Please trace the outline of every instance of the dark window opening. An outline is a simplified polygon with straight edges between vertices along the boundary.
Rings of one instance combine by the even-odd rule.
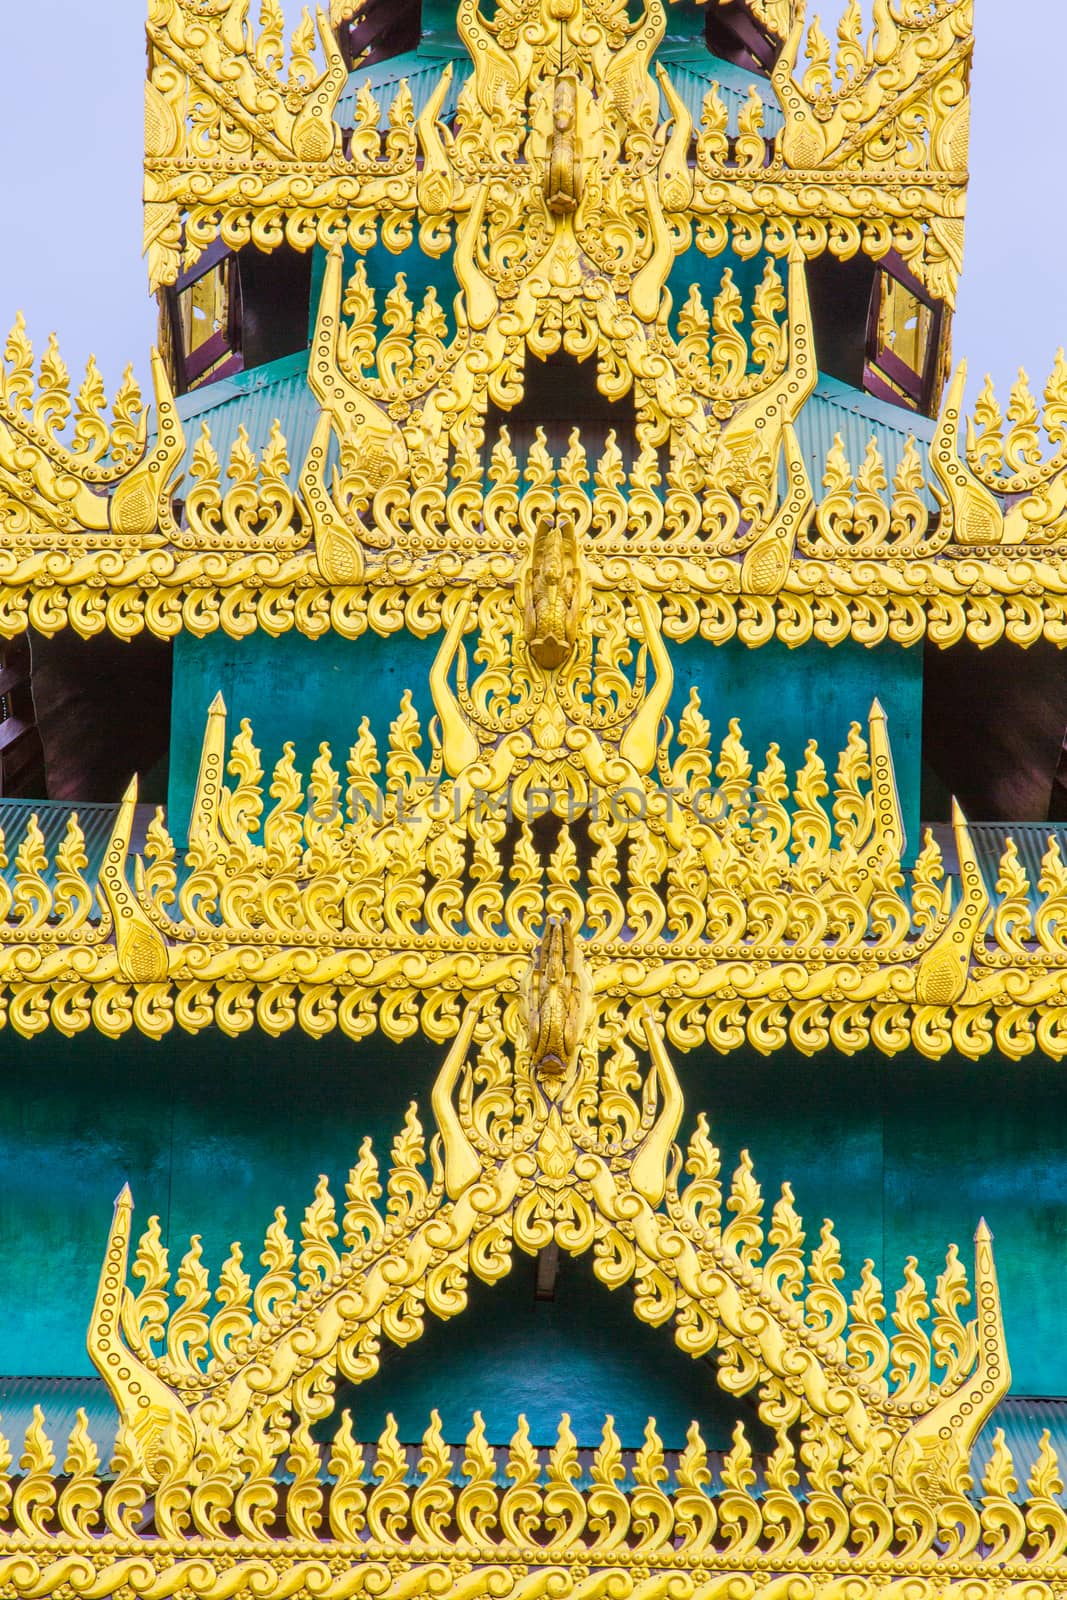
[[[612,1293],[594,1278],[589,1256],[576,1258],[558,1251],[552,1297],[537,1294],[545,1251],[535,1260],[515,1249],[509,1273],[493,1287],[472,1278],[469,1307],[464,1317],[446,1322],[429,1316],[418,1344],[404,1348],[382,1338],[377,1373],[357,1385],[340,1377],[331,1416],[313,1426],[312,1435],[326,1445],[334,1436],[342,1409],[358,1418],[360,1438],[375,1438],[392,1412],[400,1439],[415,1457],[428,1416],[427,1372],[447,1372],[449,1381],[438,1399],[444,1437],[458,1443],[468,1434],[474,1410],[482,1410],[488,1442],[504,1454],[521,1412],[527,1418],[533,1446],[548,1450],[554,1445],[561,1413],[567,1412],[580,1449],[592,1452],[600,1444],[605,1415],[612,1414],[624,1451],[641,1448],[647,1417],[654,1416],[667,1452],[684,1449],[687,1429],[695,1418],[710,1452],[727,1451],[738,1419],[758,1460],[774,1450],[774,1436],[757,1415],[757,1395],[733,1396],[715,1381],[716,1354],[695,1360],[679,1351],[668,1328],[654,1328],[635,1318],[630,1292]],[[538,1351],[535,1373],[531,1371],[530,1348]]]
[[[293,353],[308,346],[311,254],[283,245],[266,254],[251,246],[234,253],[217,240],[164,294],[161,306],[161,345],[168,354],[172,380],[179,394]]]
[[[871,394],[905,408],[929,415],[934,404],[945,307],[928,293],[894,251],[879,263],[871,296],[867,330],[867,352],[862,386]]]
[[[45,778],[43,752],[33,701],[29,639],[25,634],[0,644],[0,797],[43,798],[45,794]]]
[[[705,37],[708,48],[718,58],[767,76],[773,67],[780,48],[780,41],[760,22],[755,18],[744,0],[726,0],[726,4],[709,4],[705,22]]]
[[[867,345],[867,324],[876,269],[871,259],[860,253],[849,260],[841,260],[826,252],[807,265],[807,281],[818,369],[857,389],[863,388]]]
[[[240,339],[240,296],[235,254],[217,240],[188,271],[181,273],[173,287],[165,289],[161,306],[163,345],[170,352],[173,383],[178,394],[241,370]]]
[[[34,632],[29,638],[30,678],[43,758],[43,781],[36,795],[72,803],[120,801],[134,773],[139,777],[139,800],[143,803],[166,802],[171,716],[171,644],[146,633],[126,642],[106,632],[88,639],[67,628],[48,638]]]
[[[930,642],[925,645],[922,744],[924,758],[922,815],[933,822],[948,821],[953,795],[971,821],[1031,822],[1065,818],[1054,786],[1067,728],[1067,660],[1064,652],[1048,641],[1039,641],[1024,651],[1004,640],[982,649],[966,639],[943,651]]]
[[[349,71],[358,66],[371,66],[418,48],[422,31],[421,0],[363,0],[358,16],[340,26],[338,40]]]
[[[528,355],[525,369],[523,398],[510,412],[491,405],[486,420],[486,459],[497,441],[501,427],[507,427],[512,448],[521,469],[524,465],[539,428],[543,429],[548,452],[558,463],[567,452],[572,431],[578,427],[591,472],[604,451],[611,432],[628,471],[639,455],[636,442],[636,413],[632,390],[619,401],[609,400],[597,387],[595,357],[579,362],[562,351],[543,361]]]

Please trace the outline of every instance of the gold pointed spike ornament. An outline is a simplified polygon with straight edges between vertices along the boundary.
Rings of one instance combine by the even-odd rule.
[[[429,1146],[414,1107],[395,1141],[387,1178],[388,1219],[375,1206],[383,1187],[367,1141],[348,1181],[343,1252],[335,1251],[336,1210],[322,1178],[295,1248],[280,1209],[266,1232],[262,1279],[239,1294],[255,1311],[221,1338],[208,1318],[209,1285],[195,1238],[171,1285],[155,1218],[137,1249],[138,1292],[126,1287],[131,1201],[125,1190],[116,1209],[88,1345],[138,1451],[138,1481],[164,1498],[194,1451],[204,1482],[227,1461],[228,1495],[239,1495],[244,1477],[271,1484],[286,1431],[292,1445],[286,1468],[303,1482],[306,1429],[328,1416],[337,1379],[359,1384],[376,1372],[381,1337],[403,1345],[421,1337],[427,1312],[448,1319],[464,1313],[471,1275],[493,1284],[508,1271],[515,1248],[532,1255],[553,1242],[577,1255],[592,1250],[594,1273],[609,1290],[630,1284],[638,1317],[672,1325],[675,1342],[692,1356],[717,1349],[720,1383],[735,1395],[757,1390],[759,1415],[779,1431],[799,1425],[817,1490],[819,1462],[827,1451],[844,1494],[835,1550],[846,1562],[868,1542],[860,1507],[873,1482],[886,1483],[887,1537],[919,1516],[935,1530],[967,1474],[971,1447],[1009,1382],[991,1238],[983,1223],[976,1237],[975,1324],[959,1320],[970,1293],[954,1247],[937,1286],[933,1335],[924,1285],[909,1261],[890,1337],[879,1330],[885,1307],[869,1264],[850,1310],[838,1287],[840,1251],[829,1222],[810,1258],[803,1257],[803,1228],[787,1184],[765,1228],[761,1190],[745,1151],[723,1207],[719,1157],[701,1115],[684,1156],[675,1143],[685,1107],[661,1025],[648,1009],[637,1024],[647,1054],[636,1084],[613,1073],[610,1055],[620,1044],[618,1029],[600,1030],[591,1012],[576,1021],[573,1053],[547,1071],[540,1014],[501,998],[467,1009],[431,1097],[443,1149]],[[565,958],[559,925],[551,925],[531,969],[535,996],[582,962],[576,947]],[[680,1525],[708,1484],[686,1453],[660,1513]],[[450,1456],[433,1421],[420,1465],[452,1500]],[[722,1474],[730,1493],[747,1495],[756,1481],[743,1429]],[[345,1421],[332,1467],[336,1491],[356,1467]],[[633,1471],[663,1481],[654,1429]],[[309,1505],[322,1509],[326,1492],[313,1452],[306,1463]],[[915,1548],[906,1541],[886,1572],[910,1572]],[[389,1548],[408,1548],[400,1523],[379,1535]],[[772,1522],[771,1502],[755,1495],[748,1515]],[[270,1489],[258,1535],[267,1537],[277,1499]],[[330,1514],[331,1537],[344,1539],[347,1520]],[[215,1297],[237,1310],[231,1281]],[[684,1568],[698,1553],[684,1544],[676,1556]],[[496,1559],[519,1559],[505,1543]],[[250,1445],[271,1435],[273,1451]]]
[[[0,984],[8,985],[3,1019],[21,1033],[95,1026],[115,1035],[135,1026],[150,1035],[216,1024],[233,1035],[254,1027],[408,1037],[413,1017],[431,1040],[451,1039],[457,1009],[504,987],[524,990],[548,1078],[574,1056],[575,1020],[590,1004],[632,1015],[635,994],[663,1008],[669,1038],[688,1046],[861,1050],[1026,1054],[1035,1035],[1048,1055],[1067,1053],[1060,931],[1067,878],[1053,846],[1030,909],[1009,860],[992,887],[985,882],[958,809],[955,821],[961,879],[947,879],[935,842],[927,840],[910,874],[885,714],[878,701],[852,729],[833,776],[813,742],[791,783],[775,745],[754,762],[733,720],[717,745],[695,690],[674,728],[666,716],[676,679],[658,608],[646,593],[602,595],[590,585],[583,554],[555,531],[511,595],[456,605],[429,676],[435,715],[426,754],[421,717],[405,693],[382,750],[364,721],[346,759],[347,783],[326,744],[304,776],[289,745],[267,780],[247,721],[230,743],[221,695],[211,704],[184,856],[157,814],[142,858],[128,858],[136,789],[126,794],[95,886],[85,878],[84,845],[75,819],[51,864],[35,819],[13,851],[13,882],[0,878]],[[108,916],[88,919],[96,893]]]

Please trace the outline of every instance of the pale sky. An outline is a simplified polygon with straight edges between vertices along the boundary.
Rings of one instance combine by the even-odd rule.
[[[141,86],[144,72],[143,0],[50,0],[48,7],[1,0],[4,96],[0,105],[0,167],[5,195],[0,217],[0,335],[21,307],[37,346],[55,329],[67,364],[79,373],[92,349],[111,389],[128,359],[143,378],[156,320],[140,255]],[[972,378],[990,368],[1004,390],[1022,363],[1041,384],[1059,344],[1067,344],[1067,290],[1064,286],[1065,234],[1062,182],[1062,64],[1067,54],[1067,8],[1056,0],[1015,0],[1010,7],[978,0],[978,39],[973,87],[972,169],[965,269],[954,339],[956,355],[969,355]],[[838,0],[823,5],[824,26],[840,14]]]

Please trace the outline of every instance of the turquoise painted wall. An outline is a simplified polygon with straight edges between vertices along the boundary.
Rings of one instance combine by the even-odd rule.
[[[331,633],[315,641],[292,631],[273,639],[261,631],[239,642],[217,633],[199,641],[184,632],[175,640],[172,697],[172,725],[168,812],[175,838],[185,841],[196,781],[208,708],[220,689],[228,707],[228,733],[231,741],[244,717],[250,719],[268,776],[288,739],[295,745],[298,770],[307,778],[322,741],[330,743],[336,768],[342,775],[349,750],[366,714],[383,756],[391,723],[398,714],[404,689],[410,687],[425,731],[433,711],[427,683],[438,640],[421,640],[405,631],[386,640],[370,633],[352,642]],[[428,742],[421,753],[428,760]]]
[[[133,1186],[139,1226],[158,1211],[175,1266],[192,1231],[203,1234],[205,1258],[215,1274],[233,1237],[242,1239],[251,1266],[276,1203],[284,1203],[294,1232],[323,1170],[338,1196],[363,1134],[370,1131],[383,1157],[412,1096],[425,1103],[442,1053],[434,1046],[254,1036],[233,1040],[213,1032],[151,1044],[139,1038],[8,1039],[0,1095],[0,1307],[0,1373],[77,1375],[89,1371],[83,1340],[114,1196],[126,1178]],[[931,1288],[950,1240],[968,1257],[975,1223],[983,1213],[994,1229],[1016,1393],[1067,1394],[1067,1352],[1062,1337],[1062,1284],[1067,1261],[1067,1072],[1046,1062],[928,1063],[920,1058],[824,1055],[808,1060],[783,1050],[767,1061],[744,1051],[724,1060],[703,1051],[678,1061],[690,1110],[706,1107],[729,1173],[742,1146],[750,1149],[769,1204],[788,1177],[812,1242],[825,1215],[835,1217],[852,1283],[866,1254],[872,1256],[891,1303],[906,1256],[914,1251]],[[493,1440],[506,1440],[522,1407],[538,1440],[548,1439],[561,1409],[570,1409],[582,1444],[594,1442],[604,1412],[614,1412],[626,1444],[638,1443],[646,1414],[657,1415],[669,1444],[679,1445],[694,1413],[713,1444],[726,1444],[736,1406],[718,1393],[709,1369],[678,1354],[668,1331],[646,1329],[632,1318],[625,1289],[611,1295],[591,1279],[588,1262],[564,1263],[555,1302],[535,1304],[531,1265],[521,1260],[511,1278],[490,1290],[477,1285],[470,1313],[390,1357],[381,1374],[353,1400],[361,1433],[375,1433],[391,1407],[406,1438],[418,1436],[433,1404],[453,1434],[480,1405]]]
[[[405,688],[411,688],[425,730],[433,710],[426,682],[440,636],[421,641],[405,633],[384,640],[371,633],[351,642],[331,634],[314,641],[292,631],[276,639],[260,632],[238,642],[218,633],[199,640],[183,633],[174,642],[169,814],[175,837],[184,839],[197,775],[207,709],[220,688],[228,706],[231,739],[242,717],[249,717],[268,774],[288,738],[295,742],[298,768],[306,776],[323,740],[329,741],[340,772],[365,713],[382,750]],[[676,685],[669,713],[676,727],[693,683],[697,686],[716,743],[727,733],[730,717],[738,716],[755,773],[762,768],[769,743],[777,742],[790,776],[802,764],[807,740],[815,737],[831,777],[853,720],[865,725],[871,702],[877,694],[887,713],[910,851],[918,849],[922,686],[922,653],[885,645],[871,650],[849,642],[832,649],[812,643],[795,652],[774,641],[753,652],[737,641],[721,646],[695,641],[672,649]]]
[[[713,742],[725,736],[731,716],[738,718],[755,775],[762,769],[769,744],[776,741],[790,778],[802,764],[808,739],[816,739],[831,782],[852,721],[858,721],[865,732],[871,703],[877,696],[886,712],[898,788],[911,859],[919,848],[922,700],[922,653],[890,645],[868,648],[851,641],[832,648],[812,642],[795,651],[775,640],[754,651],[735,640],[716,647],[702,640],[671,648],[676,684],[669,714],[676,725],[693,683],[700,691],[703,713],[711,721]]]

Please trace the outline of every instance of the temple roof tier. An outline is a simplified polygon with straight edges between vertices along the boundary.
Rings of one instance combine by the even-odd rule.
[[[443,139],[440,122],[450,71],[419,116],[404,83],[384,115],[369,89],[360,97],[345,137],[333,117],[349,77],[337,37],[320,11],[317,32],[308,16],[287,41],[280,7],[272,5],[258,36],[244,19],[245,5],[207,13],[191,0],[152,0],[148,25],[150,56],[146,103],[145,240],[153,287],[173,281],[190,256],[221,236],[230,244],[367,245],[377,238],[399,251],[421,231],[443,249],[453,223],[459,234],[481,225],[478,173],[492,174],[503,204],[541,199],[535,170],[518,160],[525,120],[535,115],[551,73],[577,70],[590,106],[606,112],[599,156],[615,164],[617,183],[647,185],[660,145],[657,210],[666,228],[695,236],[700,248],[717,255],[731,239],[748,252],[788,236],[808,255],[899,252],[930,292],[952,304],[962,259],[972,22],[972,0],[927,7],[878,5],[872,34],[864,41],[858,13],[832,52],[816,21],[806,27],[803,6],[780,8],[777,60],[763,95],[755,88],[734,136],[715,82],[708,88],[691,154],[692,119],[662,66],[652,78],[652,55],[667,27],[661,0],[650,0],[635,23],[622,5],[525,0],[484,18],[474,4],[459,9],[459,34],[474,63],[473,83],[460,95],[461,135]],[[591,183],[578,224],[596,227],[599,185]],[[668,139],[659,120],[664,112],[675,121]]]
[[[694,688],[675,728],[665,716],[676,678],[656,607],[641,590],[631,598],[591,591],[572,531],[544,520],[515,596],[503,591],[456,606],[429,675],[434,715],[428,727],[405,692],[382,750],[364,717],[341,774],[324,743],[305,782],[287,745],[266,793],[259,752],[246,719],[229,747],[221,694],[209,711],[186,849],[177,847],[161,810],[145,832],[144,855],[129,856],[137,789],[131,785],[94,880],[76,816],[51,862],[35,817],[12,853],[14,880],[0,879],[0,981],[8,992],[2,1019],[22,1033],[52,1025],[162,1036],[173,1027],[323,1034],[452,1037],[465,1002],[520,987],[546,918],[563,918],[579,941],[598,1007],[626,1028],[651,1004],[675,1045],[772,1051],[790,1041],[802,1051],[917,1048],[932,1059],[948,1054],[1067,1052],[1066,868],[1052,836],[1033,885],[1009,836],[989,882],[956,806],[952,876],[932,832],[909,858],[884,712],[878,702],[852,728],[832,781],[814,740],[792,780],[774,744],[754,763],[732,719],[718,749]]]
[[[30,343],[17,323],[0,377],[0,633],[110,630],[117,635],[300,630],[308,634],[436,630],[457,589],[478,593],[514,586],[539,515],[560,513],[574,520],[593,588],[637,587],[666,601],[664,628],[675,639],[822,641],[973,642],[1061,640],[1067,623],[1067,471],[1061,438],[1065,370],[1058,356],[1040,413],[1023,377],[1013,390],[1006,423],[988,384],[965,420],[961,364],[935,426],[901,413],[817,374],[810,363],[802,269],[795,262],[789,273],[791,317],[775,316],[784,285],[771,268],[764,299],[765,338],[778,348],[770,363],[726,377],[728,360],[752,361],[727,327],[712,341],[701,380],[692,350],[674,345],[671,395],[696,382],[709,392],[699,429],[651,403],[643,444],[626,455],[612,432],[591,457],[577,425],[557,457],[539,431],[519,461],[505,425],[489,440],[482,419],[486,391],[471,390],[467,416],[443,423],[435,388],[426,388],[418,425],[394,426],[383,409],[382,379],[356,371],[329,331],[341,288],[339,268],[324,286],[310,387],[289,360],[221,390],[174,402],[161,360],[155,360],[155,431],[149,439],[141,394],[128,379],[109,418],[93,366],[76,397],[53,342],[35,374]],[[294,465],[278,419],[263,427],[273,397],[307,446]],[[408,326],[419,371],[432,372],[413,319]],[[353,395],[374,410],[352,425]],[[225,468],[213,444],[212,422],[228,450]],[[373,297],[363,296],[361,313],[374,321]]]

